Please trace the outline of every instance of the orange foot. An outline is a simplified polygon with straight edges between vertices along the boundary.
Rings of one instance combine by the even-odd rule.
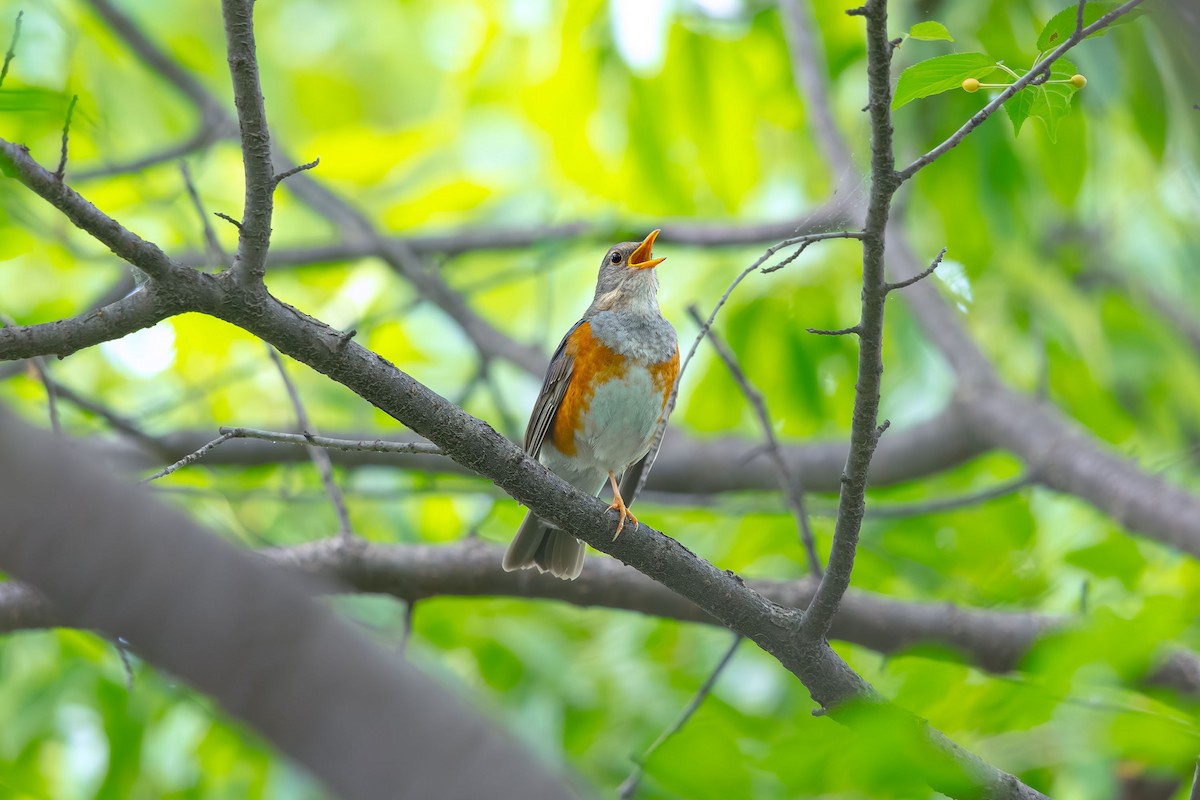
[[[614,473],[610,470],[609,475],[614,497],[613,503],[609,506],[609,510],[618,510],[620,515],[619,520],[613,540],[615,542],[619,536],[623,529],[626,518],[631,519],[635,525],[635,531],[640,525],[638,519],[628,508],[621,497]]]

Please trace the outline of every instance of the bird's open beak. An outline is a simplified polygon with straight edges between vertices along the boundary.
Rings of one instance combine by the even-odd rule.
[[[652,258],[652,246],[661,230],[657,229],[651,232],[638,246],[631,255],[629,259],[629,266],[633,269],[648,269],[653,268],[665,260],[665,258]]]

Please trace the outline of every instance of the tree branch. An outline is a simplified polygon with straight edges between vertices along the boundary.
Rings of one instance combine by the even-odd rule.
[[[268,346],[267,351],[281,377],[294,410],[301,433],[301,437],[306,440],[305,449],[316,468],[326,492],[333,506],[339,522],[339,535],[345,539],[353,536],[349,515],[343,495],[334,477],[332,464],[328,452],[311,441],[318,434],[311,422],[297,388],[287,373],[286,367],[282,359],[274,348]]]
[[[690,495],[745,491],[768,491],[777,487],[777,476],[759,441],[732,438],[698,439],[669,428],[658,462],[645,487],[650,491]],[[891,433],[880,444],[869,473],[870,486],[882,487],[919,479],[953,468],[985,452],[977,435],[966,425],[966,416],[953,402],[942,413],[929,420]],[[333,461],[341,467],[384,466],[435,474],[472,475],[476,473],[449,459],[432,459],[412,453],[436,452],[436,446],[415,438],[401,440],[393,433],[383,440],[379,432],[345,432],[313,440],[317,445],[330,448]],[[806,489],[811,492],[837,492],[849,448],[845,438],[781,445],[781,451],[791,473],[803,476]],[[306,460],[304,452],[247,441],[231,442],[205,459],[205,466],[249,467]],[[183,457],[213,438],[210,429],[170,432],[160,440],[168,450],[152,452],[153,463]],[[255,438],[299,444],[272,431],[261,436],[246,434]],[[124,458],[133,459],[135,467],[146,467],[147,461],[124,450]],[[238,428],[220,428],[220,432],[237,432]]]
[[[845,139],[838,130],[826,88],[823,69],[824,55],[819,35],[814,35],[817,26],[809,0],[780,0],[779,6],[783,19],[783,30],[787,41],[793,75],[816,139],[839,184],[858,181],[859,174]]]
[[[1106,27],[1141,4],[1145,0],[1129,0],[1104,15],[1087,27],[1077,26],[1070,37],[1027,73],[1003,90],[946,140],[913,162],[898,173],[901,182],[907,181],[922,169],[956,146],[1015,94],[1043,76],[1049,75],[1051,65],[1085,38]],[[1082,10],[1085,0],[1080,0],[1078,22],[1082,23]]]
[[[356,541],[347,545],[332,537],[302,545],[258,551],[267,561],[315,575],[333,590],[385,594],[410,604],[440,597],[510,597],[561,602],[583,607],[619,610],[708,625],[721,624],[699,607],[632,568],[611,559],[588,559],[578,580],[566,582],[532,572],[505,573],[499,566],[503,548],[472,539],[446,545],[393,545]],[[854,643],[885,655],[899,654],[921,644],[938,644],[962,654],[975,668],[1001,675],[1020,669],[1024,655],[1042,636],[1083,624],[1087,620],[1025,611],[983,610],[943,603],[906,601],[851,588],[840,606],[830,633],[832,639]],[[65,624],[40,594],[20,584],[0,583],[0,633]],[[1186,649],[1168,650],[1144,679],[1146,684],[1166,688],[1192,699],[1200,696],[1200,655]],[[795,580],[746,579],[747,585],[766,599],[785,608],[804,608],[811,598],[817,581],[806,578]]]
[[[140,269],[152,278],[164,279],[189,269],[173,261],[154,244],[142,239],[117,223],[32,159],[26,147],[0,139],[0,161],[17,179],[60,211],[74,224],[108,247],[119,257]]]
[[[721,674],[730,662],[742,641],[741,637],[735,634],[733,640],[720,660],[689,703],[671,725],[661,733],[640,757],[635,758],[635,769],[619,787],[618,794],[620,800],[629,800],[635,796],[644,772],[644,766],[656,750],[688,722],[711,692]]]
[[[221,427],[219,433],[228,435],[232,438],[248,438],[286,444],[317,447],[347,452],[368,452],[440,455],[441,451],[434,445],[422,442],[394,442],[375,439],[370,441],[338,439],[313,434],[309,435],[284,433],[239,427]]]
[[[89,465],[58,438],[34,431],[0,410],[0,475],[0,501],[8,523],[0,527],[0,568],[44,590],[63,622],[125,639],[145,658],[215,698],[224,710],[249,724],[287,755],[308,768],[337,795],[345,798],[485,796],[498,784],[518,797],[567,798],[568,791],[512,742],[413,667],[381,651],[360,632],[310,597],[314,585],[252,558],[199,528],[187,517],[152,500],[147,494]],[[11,599],[14,589],[6,584],[0,594]]]
[[[213,120],[205,119],[191,136],[174,145],[168,146],[144,156],[132,159],[76,171],[73,176],[76,183],[143,171],[162,164],[175,162],[200,150],[210,144],[227,137],[224,125],[233,123],[223,118]],[[183,263],[193,263],[184,259]]]
[[[863,237],[863,287],[861,297],[861,316],[858,324],[859,354],[849,454],[844,470],[832,548],[825,572],[804,618],[803,635],[820,641],[825,637],[842,596],[849,587],[865,505],[865,493],[870,463],[879,440],[877,429],[881,381],[884,310],[887,293],[884,265],[885,236],[892,198],[900,183],[895,175],[892,142],[890,64],[892,51],[887,34],[887,0],[867,0],[866,9],[869,103],[872,134],[871,188]]]
[[[243,285],[254,285],[262,282],[270,238],[276,180],[272,164],[271,143],[260,84],[253,23],[254,0],[222,0],[229,65],[239,123],[245,180],[245,197],[237,250],[231,270]]]
[[[804,488],[789,469],[774,431],[764,397],[751,383],[738,363],[735,355],[710,327],[707,332],[711,344],[727,367],[754,410],[763,432],[767,453],[777,472],[779,484],[793,514],[808,561],[811,573],[819,578],[822,570],[804,499]],[[697,325],[703,328],[704,324],[695,305],[688,307],[689,314]]]
[[[54,173],[54,177],[61,183],[64,179],[68,158],[68,154],[69,132],[74,112],[78,99],[78,95],[73,95],[67,109],[61,139],[61,150],[59,163]]]
[[[634,502],[643,489],[661,450],[669,418],[675,407],[682,379],[696,352],[700,343],[711,328],[719,312],[740,283],[752,273],[761,268],[764,273],[775,271],[762,266],[773,256],[787,247],[798,246],[797,250],[776,267],[786,264],[797,256],[813,242],[835,238],[860,238],[859,232],[834,232],[793,236],[773,245],[734,278],[705,321],[701,324],[700,329],[684,357],[667,402],[664,413],[659,422],[649,452],[637,466],[638,476],[635,485],[625,495],[629,504]]]
[[[107,306],[92,310],[73,318],[46,323],[0,328],[0,359],[7,360],[53,355],[62,358],[87,347],[120,338],[138,330],[150,327],[167,318],[189,310],[197,290],[208,289],[203,286],[180,287],[176,281],[169,288],[161,284],[148,284],[137,292]]]
[[[2,86],[4,81],[7,76],[12,60],[15,58],[17,45],[19,40],[23,16],[23,10],[17,12],[15,19],[12,36],[10,40],[10,45],[4,57],[2,67],[0,67],[0,86]]]

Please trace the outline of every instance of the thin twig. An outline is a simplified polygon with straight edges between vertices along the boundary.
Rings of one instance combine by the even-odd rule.
[[[893,291],[908,287],[931,275],[940,265],[948,249],[943,247],[927,269],[916,275],[904,280],[893,283],[887,283],[885,286],[885,292],[889,293]]]
[[[397,648],[400,655],[405,655],[408,645],[412,637],[417,600],[412,599],[404,602],[403,621],[400,641]]]
[[[23,15],[23,9],[17,13],[14,25],[13,34],[11,39],[9,48],[4,58],[3,65],[0,69],[0,85],[1,87],[8,73],[10,65],[16,54],[16,48],[20,34]]]
[[[1189,800],[1200,800],[1200,761],[1198,761],[1194,770],[1193,783],[1189,795]]]
[[[1027,86],[1049,75],[1051,65],[1085,38],[1106,27],[1141,4],[1145,0],[1129,0],[1086,27],[1078,25],[1070,37],[1026,74],[1002,91],[958,129],[954,134],[896,174],[900,182],[907,181],[919,171],[955,147],[1006,102],[1010,98]],[[1078,23],[1081,17],[1084,0],[1080,0]]]
[[[140,482],[144,484],[161,478],[195,462],[217,447],[233,437],[228,434],[223,434],[171,465],[166,467]]]
[[[509,403],[490,368],[490,360],[481,351],[483,380],[483,384],[490,397],[498,415],[502,432],[507,436],[515,440],[519,439],[522,433],[521,424],[512,412]]]
[[[99,403],[80,394],[63,383],[51,379],[55,393],[61,399],[72,404],[79,409],[102,419],[115,431],[138,441],[154,452],[161,454],[170,452],[169,447],[164,441],[146,432],[131,420]]]
[[[805,241],[794,251],[789,255],[771,267],[765,267],[761,269],[762,274],[770,274],[780,270],[787,266],[799,258],[811,243],[810,241]]]
[[[111,640],[114,646],[117,651],[123,666],[126,679],[126,688],[128,692],[133,690],[135,678],[128,648],[129,642],[122,637],[118,636]]]
[[[819,578],[822,570],[805,503],[803,488],[784,458],[770,418],[763,395],[750,381],[740,366],[734,353],[713,330],[709,329],[707,334],[711,345],[726,365],[731,374],[754,409],[764,435],[767,453],[774,465],[782,490],[794,517],[812,574]],[[704,324],[696,307],[692,305],[686,310],[698,326]]]
[[[314,169],[321,162],[319,157],[311,161],[289,169],[282,173],[275,175],[273,183],[277,186],[288,178],[303,171]]]
[[[712,672],[701,686],[691,701],[676,720],[665,730],[658,737],[639,758],[634,758],[635,768],[619,788],[619,800],[629,800],[635,796],[644,772],[644,766],[656,750],[683,727],[696,712],[712,690],[721,674],[730,662],[742,640],[741,635],[735,634],[733,641]]]
[[[204,208],[203,204],[186,160],[182,159],[178,162],[188,195],[201,223],[207,250],[212,263],[219,264],[228,264],[229,258],[219,240]]]
[[[442,451],[434,444],[422,442],[394,442],[377,439],[373,440],[351,440],[326,437],[310,433],[309,435],[279,432],[240,427],[220,427],[219,432],[233,438],[255,439],[285,444],[308,446],[343,451],[376,452],[387,453],[440,455]]]
[[[800,245],[801,252],[810,242],[839,238],[852,238],[861,239],[861,231],[839,231],[790,237],[768,248],[762,255],[735,277],[715,306],[693,341],[677,375],[663,415],[659,423],[636,486],[626,503],[632,504],[643,489],[659,453],[669,418],[677,402],[679,389],[682,379],[700,344],[711,327],[717,315],[738,285],[779,251],[794,245]],[[774,271],[767,268],[764,272]]]
[[[104,165],[76,171],[73,176],[74,183],[78,184],[82,182],[139,172],[170,162],[175,162],[194,153],[209,144],[227,137],[224,131],[233,124],[220,117],[206,118],[191,136],[176,144],[165,147],[140,157],[118,162],[109,162]]]
[[[1036,477],[1032,475],[1025,475],[993,487],[957,496],[922,502],[902,503],[891,505],[872,505],[865,516],[874,519],[908,517],[956,510],[980,504],[1013,494],[1022,489],[1037,483]]]
[[[831,336],[856,335],[860,334],[861,330],[860,325],[855,325],[847,328],[839,329],[825,329],[807,328],[806,331],[811,334]]]
[[[32,356],[26,363],[35,374],[45,390],[47,398],[47,407],[51,428],[56,435],[62,433],[57,401],[58,393],[55,381],[50,377],[48,367],[43,357],[39,356]],[[16,327],[17,323],[6,314],[0,313],[0,325],[8,327]]]
[[[313,444],[312,439],[318,435],[309,418],[297,388],[287,373],[286,367],[281,357],[273,346],[267,345],[268,354],[275,365],[284,383],[303,435],[306,450],[318,472],[333,505],[339,521],[339,535],[348,540],[353,534],[344,498],[334,478],[331,459],[325,449]]]
[[[68,107],[61,137],[61,149],[60,160],[53,176],[61,183],[64,179],[68,156],[69,132],[74,110],[78,100],[78,95],[73,95]]]
[[[221,212],[213,212],[213,215],[228,222],[240,231],[242,228],[242,223],[229,215]]]
[[[50,377],[47,365],[43,357],[38,356],[32,358],[29,362],[36,373],[46,392],[49,418],[52,430],[57,434],[61,434],[62,432],[57,400],[57,388],[54,380]]]

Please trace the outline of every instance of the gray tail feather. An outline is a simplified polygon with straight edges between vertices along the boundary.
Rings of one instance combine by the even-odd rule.
[[[572,580],[581,574],[585,553],[585,545],[571,535],[552,526],[530,513],[525,518],[504,556],[502,565],[505,572],[536,567],[541,572],[546,572],[565,580]]]

